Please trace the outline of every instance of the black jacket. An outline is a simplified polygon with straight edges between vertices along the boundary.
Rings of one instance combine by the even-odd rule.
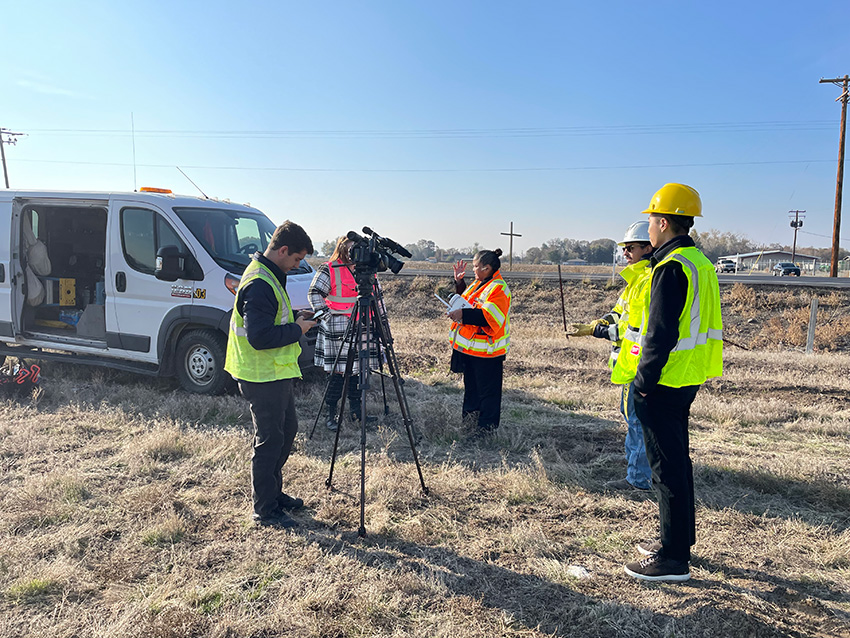
[[[655,266],[677,248],[695,246],[693,240],[687,235],[679,235],[670,240],[655,251],[650,261],[654,269],[651,282],[651,293],[648,311],[647,328],[642,347],[642,354],[638,365],[634,382],[634,389],[647,395],[655,388],[660,378],[662,369],[679,340],[679,319],[684,307],[687,295],[688,281],[681,264],[675,260],[669,261],[660,267]]]
[[[249,344],[256,350],[279,348],[298,342],[302,334],[301,327],[293,323],[274,324],[278,309],[277,299],[270,284],[260,278],[256,278],[240,290],[237,299],[236,307],[243,320]],[[251,257],[268,268],[285,289],[286,283],[286,274],[274,263],[258,252]]]

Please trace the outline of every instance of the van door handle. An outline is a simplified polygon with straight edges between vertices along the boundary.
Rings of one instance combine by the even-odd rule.
[[[126,292],[126,275],[122,270],[116,273],[115,283],[116,285],[116,290],[119,292]]]
[[[4,283],[5,281],[5,264],[1,263],[0,264],[0,283]]]

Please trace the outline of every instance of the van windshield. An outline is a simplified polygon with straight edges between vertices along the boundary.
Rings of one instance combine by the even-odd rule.
[[[256,251],[262,252],[267,247],[275,229],[275,224],[264,215],[245,210],[176,207],[174,211],[194,236],[198,242],[221,267],[236,274],[241,274],[250,261],[251,255]]]

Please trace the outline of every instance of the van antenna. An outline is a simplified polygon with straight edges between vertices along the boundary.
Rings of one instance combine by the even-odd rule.
[[[134,189],[134,192],[138,192],[137,187],[136,160],[135,136],[134,121],[134,115],[131,111],[131,136],[132,140],[133,162]]]
[[[177,170],[181,172],[192,185],[199,190],[199,192],[203,195],[204,199],[210,199],[194,181],[189,178],[189,176],[178,166],[177,165]]]

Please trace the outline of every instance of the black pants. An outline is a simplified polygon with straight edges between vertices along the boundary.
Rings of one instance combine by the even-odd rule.
[[[635,391],[634,400],[635,411],[643,427],[647,457],[652,470],[652,481],[659,503],[660,533],[663,555],[674,560],[686,561],[690,559],[690,548],[695,542],[695,512],[693,471],[689,451],[688,419],[690,409],[700,386],[689,386],[678,388],[659,385],[644,398]]]
[[[249,402],[255,434],[251,464],[252,495],[254,513],[260,516],[268,516],[278,508],[278,497],[282,492],[282,468],[288,459],[298,428],[293,391],[294,378],[270,382],[254,383],[240,380],[238,384],[242,396]]]
[[[464,385],[464,395],[462,413],[464,417],[472,413],[478,412],[478,427],[487,430],[494,430],[499,426],[501,407],[504,356],[492,358],[476,357],[462,353]]]

